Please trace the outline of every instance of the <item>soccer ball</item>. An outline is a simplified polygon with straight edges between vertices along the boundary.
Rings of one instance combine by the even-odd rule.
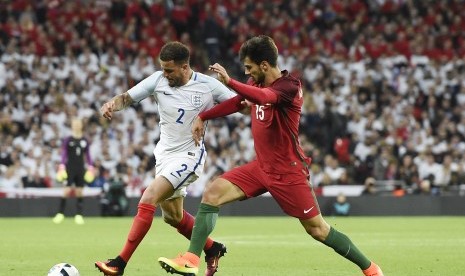
[[[68,263],[61,263],[54,265],[49,271],[47,276],[80,276],[79,272],[76,267]]]

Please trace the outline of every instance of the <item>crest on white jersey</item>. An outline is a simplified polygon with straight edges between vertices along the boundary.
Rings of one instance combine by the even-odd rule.
[[[193,106],[197,108],[202,106],[203,102],[202,101],[201,95],[192,95],[191,97],[191,101],[193,105]]]

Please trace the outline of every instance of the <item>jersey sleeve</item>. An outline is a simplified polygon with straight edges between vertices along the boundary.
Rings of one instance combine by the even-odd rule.
[[[236,94],[218,80],[212,77],[209,77],[209,84],[212,90],[212,92],[213,98],[215,102],[220,103],[232,98],[236,96]]]
[[[242,105],[243,97],[239,95],[236,96],[228,100],[216,105],[212,108],[206,111],[202,112],[198,115],[204,121],[217,118],[226,116],[234,113],[239,111],[245,107]]]
[[[235,90],[239,94],[254,103],[262,105],[270,103],[273,104],[277,102],[278,96],[276,92],[271,89],[267,87],[265,88],[261,88],[247,84],[244,84],[238,81],[231,78],[228,84],[231,88]]]
[[[67,146],[70,139],[70,137],[66,137],[63,141],[61,147],[61,164],[66,164],[68,160],[68,155]]]
[[[159,81],[162,76],[162,72],[160,71],[156,71],[151,75],[146,78],[130,89],[128,91],[129,94],[133,100],[133,101],[137,103],[144,99],[153,94],[156,87]]]
[[[86,143],[87,141],[87,147],[86,145],[85,151],[86,161],[88,165],[93,166],[93,162],[90,154],[90,145],[89,140],[85,139]]]
[[[302,93],[300,82],[299,80],[295,79],[296,78],[284,77],[286,78],[279,79],[281,80],[275,83],[270,87],[270,91],[271,90],[277,94],[278,98],[277,102],[280,103],[289,104],[287,103],[292,103],[297,94],[298,93]]]

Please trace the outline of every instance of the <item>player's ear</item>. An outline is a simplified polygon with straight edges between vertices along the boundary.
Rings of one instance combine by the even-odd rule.
[[[268,62],[264,61],[262,61],[259,66],[262,71],[267,71],[269,66]]]

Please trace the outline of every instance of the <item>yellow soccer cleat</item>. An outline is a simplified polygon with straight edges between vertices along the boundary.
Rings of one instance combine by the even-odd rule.
[[[199,261],[199,257],[192,253],[186,252],[185,254],[181,255],[174,259],[169,259],[161,256],[158,260],[160,266],[168,272],[173,274],[173,273],[182,275],[187,276],[193,276],[197,275],[199,270],[198,265]]]
[[[75,223],[79,225],[83,225],[85,223],[82,215],[75,215]]]
[[[65,217],[64,214],[60,213],[57,213],[53,219],[53,221],[55,224],[59,224],[62,223]]]

